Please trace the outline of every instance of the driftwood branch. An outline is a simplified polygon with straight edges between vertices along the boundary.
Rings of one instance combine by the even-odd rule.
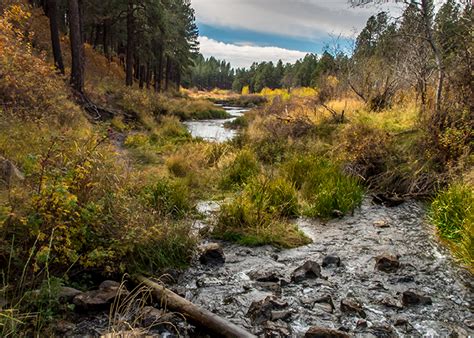
[[[136,276],[135,278],[140,282],[152,289],[152,294],[168,307],[173,310],[181,313],[186,317],[220,335],[227,337],[232,337],[255,338],[257,337],[242,328],[215,314],[194,304],[161,285],[143,276]]]

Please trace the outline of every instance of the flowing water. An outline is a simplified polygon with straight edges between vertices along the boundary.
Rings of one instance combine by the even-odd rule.
[[[236,135],[236,131],[232,129],[227,128],[223,127],[226,122],[230,122],[243,115],[248,109],[238,107],[222,106],[228,112],[231,117],[226,119],[198,120],[192,121],[188,121],[184,122],[193,137],[198,137],[208,141],[217,142],[224,142],[231,139]]]
[[[374,204],[368,198],[355,214],[341,219],[325,222],[301,218],[295,221],[306,234],[314,240],[312,244],[295,249],[283,250],[268,246],[251,248],[229,243],[221,243],[226,257],[226,263],[220,266],[203,266],[197,261],[184,273],[176,287],[178,291],[191,301],[257,334],[275,337],[300,337],[312,326],[341,329],[356,335],[384,337],[399,336],[473,336],[473,280],[471,275],[454,264],[449,253],[433,238],[434,230],[425,223],[423,206],[416,201],[409,201],[397,207],[389,208]],[[252,303],[271,295],[288,304],[276,312],[284,318],[265,323],[253,323],[247,313]],[[290,273],[310,259],[320,263],[327,254],[340,257],[341,266],[322,268],[322,278],[307,279],[297,283],[290,280]],[[388,253],[399,257],[400,267],[395,272],[385,272],[375,269],[375,256]],[[409,290],[431,298],[433,304],[411,305],[402,305],[402,293]],[[346,298],[357,299],[367,317],[341,311],[341,300]],[[209,222],[219,206],[214,203],[201,203],[198,208],[207,215]],[[200,222],[195,225],[200,227],[204,224]]]

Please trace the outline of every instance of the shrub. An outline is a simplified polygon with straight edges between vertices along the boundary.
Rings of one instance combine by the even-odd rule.
[[[148,198],[148,200],[153,209],[161,216],[168,216],[174,218],[182,218],[193,209],[192,208],[188,190],[186,186],[180,181],[171,181],[166,179],[162,179],[153,186],[148,188],[146,191]]]
[[[223,176],[221,180],[221,187],[228,189],[240,186],[244,183],[251,177],[258,173],[260,169],[260,165],[255,157],[254,153],[249,150],[245,149],[239,152],[233,162],[224,169]]]

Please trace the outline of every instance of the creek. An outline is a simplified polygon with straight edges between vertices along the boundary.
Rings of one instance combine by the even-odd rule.
[[[225,242],[218,242],[223,249],[226,260],[224,264],[211,266],[200,264],[197,259],[180,278],[174,289],[189,300],[241,326],[258,335],[276,337],[302,337],[309,327],[316,326],[343,330],[355,335],[383,337],[402,336],[473,336],[473,280],[470,274],[456,265],[447,250],[439,244],[434,236],[435,230],[424,221],[425,217],[424,206],[417,201],[407,201],[399,206],[390,208],[373,203],[368,197],[354,215],[326,222],[310,219],[300,218],[293,221],[313,240],[312,244],[293,249],[284,250],[268,246],[251,248]],[[306,278],[297,282],[291,280],[291,273],[310,259],[322,265],[320,278]],[[253,316],[249,313],[252,303],[263,299],[272,295],[281,306],[274,309],[269,306],[260,309],[261,313]],[[398,262],[393,268],[383,272],[376,268],[377,257],[382,255],[391,256]],[[197,207],[207,216],[208,222],[212,223],[213,215],[220,206],[216,203],[204,202]],[[340,263],[324,267],[323,262],[328,255],[340,258]],[[354,310],[341,305],[349,301],[358,303]],[[201,228],[206,222],[198,221],[194,226]],[[412,300],[413,293],[421,300]]]
[[[236,136],[237,131],[226,127],[225,126],[226,123],[234,121],[237,118],[244,115],[243,114],[249,110],[247,109],[239,107],[224,106],[218,105],[225,109],[230,116],[229,118],[223,119],[199,120],[188,121],[184,122],[185,125],[188,129],[193,137],[197,137],[207,141],[216,142],[224,142],[230,140]]]

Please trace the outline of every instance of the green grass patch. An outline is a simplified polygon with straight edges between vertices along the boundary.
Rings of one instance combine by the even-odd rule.
[[[256,175],[260,170],[260,165],[257,160],[255,154],[251,151],[246,149],[242,149],[237,155],[233,162],[226,167],[223,172],[223,175],[221,179],[220,186],[225,189],[230,189],[241,186],[251,177]]]
[[[465,263],[472,268],[474,259],[474,191],[472,186],[468,184],[456,183],[445,190],[440,191],[432,202],[429,211],[429,217],[432,223],[436,226],[441,237],[447,240],[451,243],[457,256]]]
[[[247,184],[244,190],[235,200],[222,206],[219,213],[214,233],[216,237],[252,246],[268,244],[287,248],[300,246],[312,242],[296,226],[288,221],[288,217],[296,216],[298,212],[298,205],[297,192],[292,184],[283,178],[268,178],[261,176],[253,179]]]
[[[168,268],[185,268],[190,262],[196,243],[196,239],[190,233],[190,226],[182,223],[175,223],[164,226],[161,233],[149,236],[149,239],[142,242],[134,247],[133,252],[129,257],[127,264],[129,273],[143,273],[150,274],[161,271]]]
[[[224,125],[225,128],[234,129],[240,129],[247,128],[249,124],[248,119],[247,119],[244,114],[243,116],[240,116],[231,121],[225,122]]]
[[[154,185],[145,189],[145,193],[150,206],[160,215],[177,219],[185,217],[193,208],[188,187],[179,180],[174,180],[162,179]]]
[[[352,211],[361,204],[364,193],[364,189],[358,179],[344,173],[337,164],[332,163],[329,160],[310,157],[294,157],[282,165],[282,172],[285,177],[300,189],[305,204],[304,213],[308,217],[331,218],[336,210],[346,214]]]

